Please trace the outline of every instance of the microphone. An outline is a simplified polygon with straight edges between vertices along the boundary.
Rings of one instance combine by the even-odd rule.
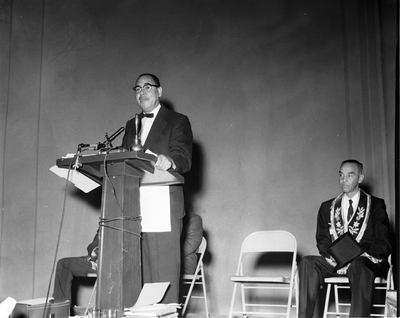
[[[105,143],[102,143],[98,142],[100,143],[90,144],[84,144],[82,143],[78,145],[82,148],[87,148],[87,150],[98,150],[106,147]]]
[[[108,149],[112,148],[112,144],[111,142],[122,133],[125,129],[124,127],[120,127],[115,133],[113,133],[109,138],[107,133],[106,132],[105,139],[106,139],[105,142],[101,142],[90,144],[86,144],[82,143],[78,145],[79,152],[83,149],[81,148],[85,148],[85,150],[95,150],[95,151],[104,149]]]
[[[122,127],[120,128],[113,134],[109,137],[107,139],[108,142],[111,142],[122,133],[125,129],[126,128]]]

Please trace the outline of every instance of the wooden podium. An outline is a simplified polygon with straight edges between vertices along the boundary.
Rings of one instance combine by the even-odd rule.
[[[141,227],[139,219],[140,213],[139,187],[149,185],[167,185],[183,183],[184,179],[180,174],[173,172],[162,172],[154,168],[156,157],[142,152],[129,151],[104,154],[98,154],[78,157],[79,165],[78,171],[102,185],[102,197],[100,225],[100,237],[96,307],[105,309],[109,308],[121,310],[134,305],[142,289],[140,239]],[[74,158],[60,158],[55,162],[59,168],[69,168],[78,161]]]

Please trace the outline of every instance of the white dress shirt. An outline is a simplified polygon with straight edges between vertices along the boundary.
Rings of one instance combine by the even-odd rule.
[[[151,118],[147,117],[143,117],[142,120],[142,126],[140,134],[140,138],[143,146],[146,140],[153,123],[161,107],[160,103],[153,111],[148,113],[149,114],[153,114],[153,117]]]
[[[342,215],[346,230],[347,232],[348,220],[347,222],[348,216],[349,200],[353,200],[352,205],[354,213],[353,216],[356,213],[359,202],[360,196],[360,190],[358,190],[358,192],[351,198],[347,198],[349,197],[345,194],[343,195],[341,203],[342,211]]]

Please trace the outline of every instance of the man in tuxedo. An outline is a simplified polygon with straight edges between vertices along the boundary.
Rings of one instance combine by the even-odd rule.
[[[376,276],[382,277],[386,276],[389,268],[388,257],[391,253],[390,234],[390,227],[384,200],[371,196],[360,189],[359,185],[364,179],[362,164],[355,160],[346,160],[341,164],[339,172],[339,182],[342,192],[338,197],[322,203],[318,213],[316,239],[320,256],[305,256],[299,264],[299,318],[313,317],[314,310],[318,294],[319,288],[325,277],[342,276],[347,276],[351,287],[351,300],[350,317],[370,317],[373,291],[373,283]],[[335,271],[336,261],[327,251],[331,244],[346,232],[350,233],[360,245],[369,245],[368,249],[345,266]]]
[[[162,171],[170,170],[182,174],[190,170],[192,162],[192,146],[193,138],[191,126],[188,117],[168,109],[159,102],[162,95],[162,88],[159,80],[154,74],[142,74],[137,78],[134,88],[137,102],[145,116],[142,120],[140,138],[145,152],[149,151],[158,157],[154,167]],[[182,219],[185,215],[183,190],[181,185],[170,185],[169,189],[171,232],[148,232],[142,233],[142,270],[144,283],[161,282],[171,282],[162,303],[177,303],[179,299],[179,286],[181,262],[181,253],[180,240],[182,229]],[[134,142],[136,130],[135,117],[126,123],[125,132],[122,143],[122,148],[129,149]]]

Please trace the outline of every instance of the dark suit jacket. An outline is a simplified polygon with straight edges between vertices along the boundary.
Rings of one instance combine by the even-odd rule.
[[[163,154],[172,158],[176,166],[175,172],[182,174],[190,170],[192,162],[192,146],[193,136],[190,122],[187,116],[169,110],[162,105],[155,119],[148,136],[144,145],[144,151],[148,149],[157,154]],[[171,217],[179,219],[185,216],[183,191],[180,185],[170,186],[170,195]],[[133,118],[127,122],[122,143],[122,148],[129,149],[133,142],[135,137],[135,119]]]
[[[194,274],[197,264],[197,260],[198,260],[196,252],[202,241],[203,235],[203,225],[202,218],[198,215],[191,212],[187,213],[183,221],[184,223],[184,230],[182,234],[182,248],[183,272],[186,274]]]
[[[96,235],[95,235],[93,240],[87,247],[88,256],[91,256],[93,249],[99,246],[99,230],[97,230]]]
[[[359,244],[367,243],[371,246],[366,252],[370,255],[378,259],[388,260],[387,259],[391,252],[390,233],[390,227],[384,200],[371,196],[370,211],[369,217],[367,221],[367,225]],[[332,239],[330,234],[331,212],[330,210],[334,199],[322,203],[318,214],[316,238],[318,250],[322,256],[329,257],[327,250],[331,243]],[[367,195],[361,189],[359,206],[367,207]]]

